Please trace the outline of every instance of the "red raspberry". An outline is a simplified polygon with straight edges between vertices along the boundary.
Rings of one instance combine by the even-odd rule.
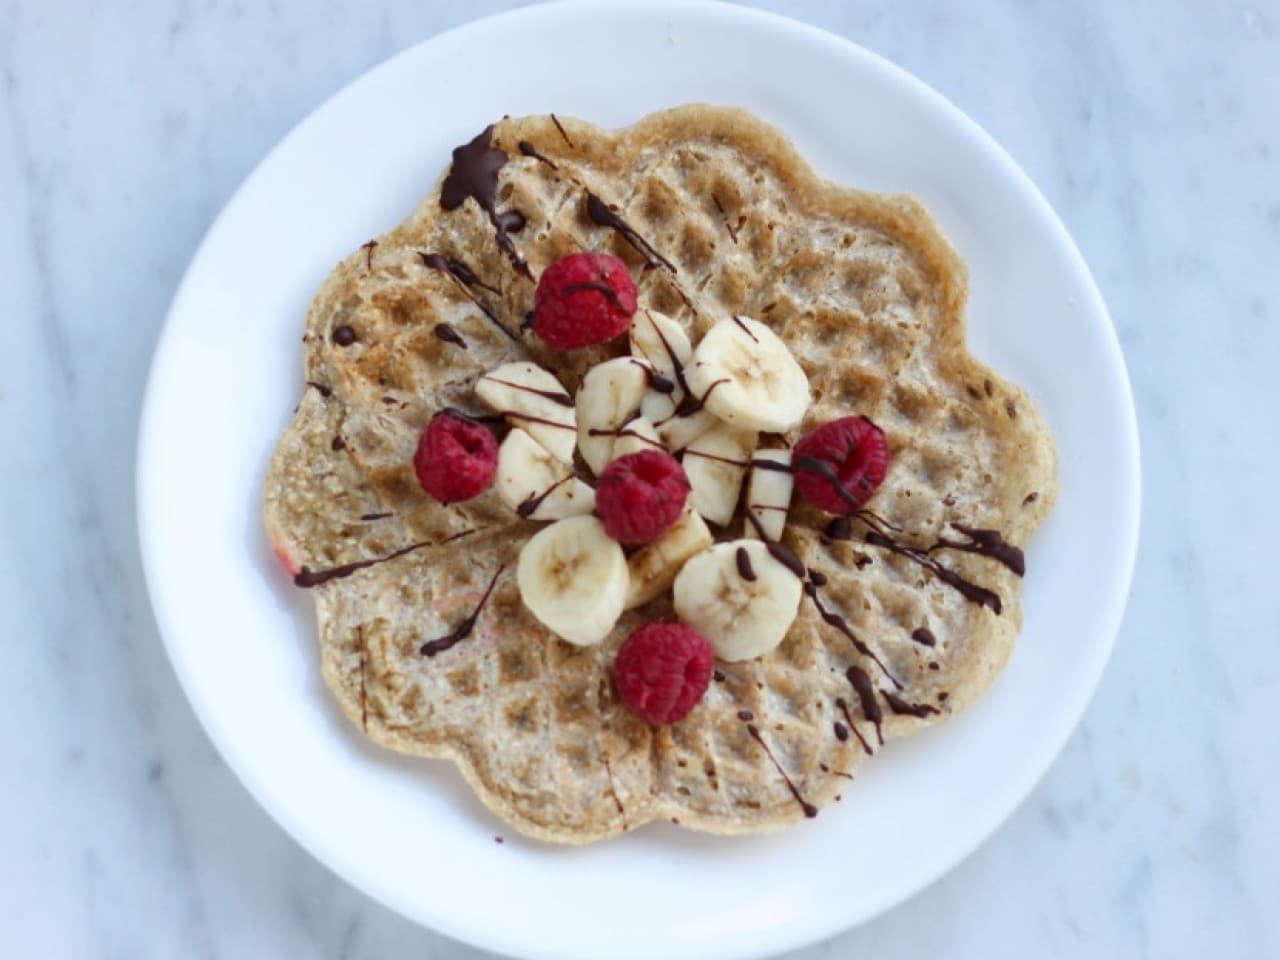
[[[637,307],[636,288],[624,262],[610,254],[576,253],[562,258],[543,271],[536,288],[533,325],[535,332],[549,345],[558,349],[574,349],[611,340],[626,330]]]
[[[652,622],[635,629],[620,648],[614,664],[615,685],[622,700],[643,719],[655,725],[671,724],[683,719],[704,696],[712,675],[714,654],[710,643],[692,628],[676,622]]]
[[[665,451],[649,449],[622,456],[610,462],[603,472],[597,485],[596,506],[608,535],[620,543],[644,544],[655,540],[673,524],[683,509],[690,490],[689,481],[681,465]]]
[[[883,432],[868,418],[851,416],[832,421],[813,430],[799,441],[794,449],[792,462],[796,489],[812,504],[831,513],[841,515],[852,513],[867,501],[884,479],[891,458]]]
[[[498,444],[492,433],[484,427],[447,412],[440,412],[433,417],[420,438],[413,462],[417,477],[424,491],[446,505],[475,497],[489,487],[493,481],[498,461]]]

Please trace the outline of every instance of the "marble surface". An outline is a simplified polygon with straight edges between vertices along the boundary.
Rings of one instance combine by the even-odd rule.
[[[1279,697],[1280,591],[1272,584],[1277,456],[1280,223],[1280,3],[1182,2],[773,2],[768,5],[857,40],[897,61],[954,100],[1011,151],[1057,208],[1091,264],[1113,312],[1133,378],[1143,440],[1145,517],[1136,582],[1114,658],[1085,720],[1041,786],[988,843],[934,887],[861,929],[796,953],[795,957],[1280,957],[1280,744],[1268,706]],[[127,5],[9,0],[0,5],[0,285],[8,367],[0,389],[6,436],[0,464],[4,663],[0,680],[0,913],[7,956],[67,957],[482,957],[382,909],[319,866],[265,816],[218,759],[175,684],[150,615],[135,543],[132,460],[146,368],[170,296],[203,231],[253,163],[303,114],[370,65],[428,35],[508,3],[436,4],[410,0],[244,3],[137,0]]]

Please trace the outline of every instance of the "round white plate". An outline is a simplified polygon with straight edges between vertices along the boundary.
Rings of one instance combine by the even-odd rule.
[[[974,849],[1030,791],[1079,719],[1109,654],[1130,583],[1138,519],[1137,437],[1129,386],[1113,328],[1086,266],[1050,207],[1008,156],[958,110],[900,69],[844,40],[773,15],[705,3],[569,4],[521,9],[440,35],[392,59],[345,88],[292,131],[253,172],[210,229],[179,289],[156,351],[141,426],[137,485],[141,546],[156,617],[182,687],[225,760],[282,826],[331,869],[395,910],[454,937],[504,953],[532,957],[743,957],[773,954],[854,926],[918,891]],[[762,838],[712,838],[662,824],[578,851],[524,841],[480,807],[449,763],[405,759],[366,743],[340,715],[321,683],[310,596],[288,584],[260,530],[260,489],[270,452],[302,389],[300,333],[309,298],[336,261],[410,212],[445,169],[451,149],[500,116],[556,111],[615,127],[686,100],[745,106],[782,128],[823,175],[865,188],[918,194],[931,209],[971,269],[970,344],[975,353],[1029,390],[1044,410],[1061,450],[1061,500],[1028,549],[1024,632],[1006,673],[977,708],[913,740],[891,745],[821,817]]]

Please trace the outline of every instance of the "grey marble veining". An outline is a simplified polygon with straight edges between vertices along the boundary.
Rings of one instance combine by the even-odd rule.
[[[1144,528],[1132,600],[1113,660],[1084,722],[1043,783],[991,841],[930,890],[860,929],[795,957],[1280,957],[1280,742],[1268,709],[1279,696],[1280,593],[1274,575],[1280,348],[1280,5],[1273,3],[775,2],[765,5],[851,37],[912,70],[971,114],[1025,167],[1062,216],[1094,270],[1116,320],[1134,383],[1144,447]],[[8,367],[0,385],[3,414],[0,611],[6,655],[0,681],[0,908],[6,955],[55,957],[482,957],[383,910],[320,867],[267,818],[217,758],[173,680],[151,620],[135,549],[132,458],[147,364],[171,294],[204,229],[255,161],[304,113],[372,64],[430,34],[509,3],[203,3],[145,0],[129,5],[12,0],[0,6],[0,304]]]

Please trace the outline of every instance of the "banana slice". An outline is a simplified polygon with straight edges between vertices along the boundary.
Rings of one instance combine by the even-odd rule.
[[[704,336],[694,352],[692,365],[685,371],[689,390],[704,401],[705,408],[719,418],[740,428],[779,432],[789,430],[801,421],[810,403],[810,391],[807,377],[782,340],[762,323],[746,317],[736,317],[716,323]]]
[[[674,413],[664,419],[653,420],[657,432],[669,451],[676,452],[686,448],[713,427],[722,422],[707,409],[699,408],[690,413],[684,414]],[[649,416],[643,404],[642,413]]]
[[[516,362],[503,365],[481,378],[476,384],[475,391],[478,398],[509,421],[524,430],[555,457],[565,463],[572,464],[577,427],[572,399],[553,374],[531,362]]]
[[[743,480],[756,443],[756,434],[752,431],[739,429],[726,423],[721,422],[694,440],[684,452],[682,464],[691,486],[689,502],[705,519],[720,526],[725,526],[731,521],[737,504]]]
[[[523,517],[535,520],[556,520],[592,512],[595,508],[595,491],[572,474],[571,468],[554,457],[524,430],[514,427],[500,445],[495,487],[504,503]]]
[[[673,388],[669,391],[648,388],[642,402],[641,411],[644,416],[655,423],[671,416],[686,395],[681,383],[683,369],[690,361],[693,351],[690,341],[682,326],[672,318],[657,311],[642,308],[634,317],[629,336],[631,353],[648,361],[656,373],[667,381]]]
[[[755,658],[771,651],[782,641],[796,616],[802,593],[801,581],[786,567],[772,557],[764,543],[758,540],[739,540],[720,543],[698,554],[685,563],[675,580],[673,589],[675,610],[681,620],[702,634],[712,645],[717,657],[730,662]]]
[[[755,451],[748,483],[746,505],[747,519],[743,528],[744,536],[754,538],[762,537],[775,541],[781,538],[786,521],[793,490],[794,481],[790,470],[791,450],[770,448]]]
[[[629,587],[627,560],[619,544],[608,537],[601,522],[593,516],[578,516],[560,520],[540,530],[522,547],[517,566],[517,582],[523,602],[537,619],[559,637],[581,646],[597,645],[610,632],[623,610]]]
[[[671,527],[659,538],[630,556],[628,562],[630,586],[625,608],[630,609],[648,602],[665,593],[671,586],[682,567],[689,558],[713,543],[713,537],[701,517],[690,506],[686,508]]]
[[[629,421],[619,430],[612,449],[611,459],[616,459],[631,453],[647,450],[657,450],[665,452],[665,447],[653,425],[647,418],[640,416]]]
[[[647,362],[633,357],[620,357],[596,365],[584,377],[576,398],[577,444],[585,461],[597,478],[612,458],[616,432],[640,407],[647,385],[649,368]]]

